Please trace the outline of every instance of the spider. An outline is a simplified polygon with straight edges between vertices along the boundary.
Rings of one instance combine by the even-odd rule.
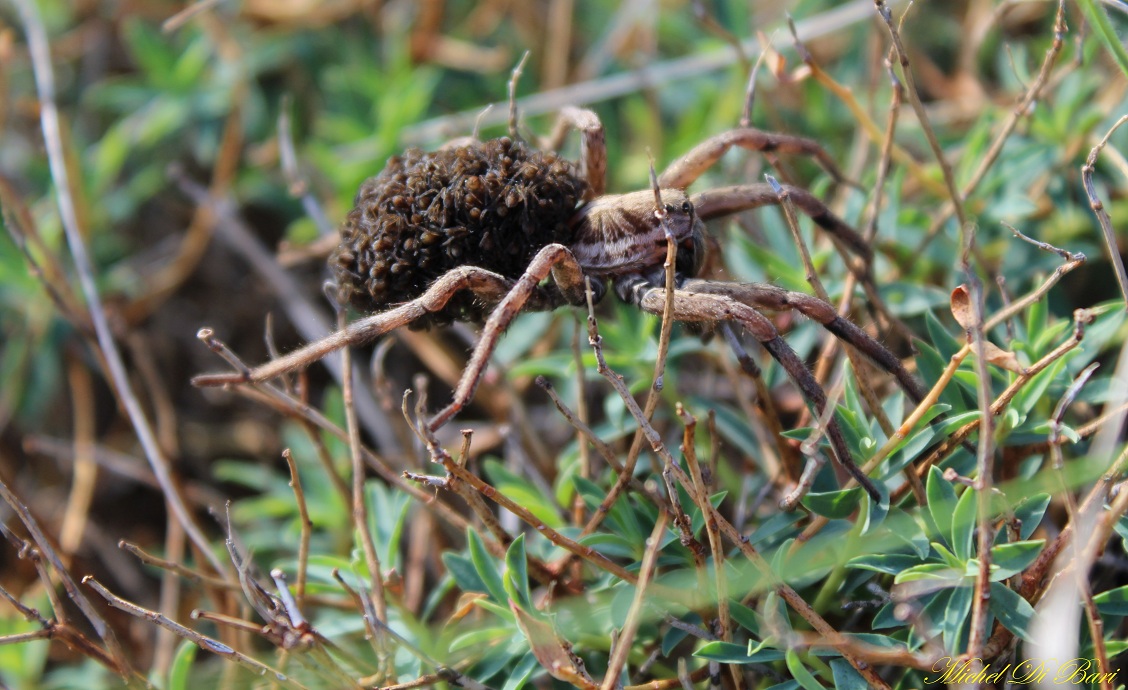
[[[510,117],[511,136],[486,141],[460,140],[428,153],[413,149],[389,160],[385,169],[362,185],[341,231],[341,242],[330,258],[340,301],[374,313],[321,340],[248,371],[197,376],[193,382],[199,386],[262,382],[309,364],[342,347],[361,344],[402,326],[424,327],[457,319],[485,324],[451,400],[427,425],[433,433],[469,403],[503,331],[521,311],[586,305],[586,283],[597,301],[611,287],[620,300],[659,316],[666,305],[665,274],[668,229],[677,245],[672,313],[674,320],[703,327],[738,325],[754,336],[782,367],[820,419],[828,397],[806,365],[759,310],[798,310],[890,372],[915,403],[923,399],[924,389],[893,354],[829,304],[813,296],[764,284],[697,279],[706,255],[704,221],[779,202],[777,192],[767,184],[745,184],[689,193],[684,191],[734,146],[756,151],[811,155],[833,176],[840,177],[829,155],[813,140],[743,127],[712,136],[669,165],[657,178],[664,214],[655,208],[655,189],[623,194],[605,194],[607,156],[602,125],[593,111],[571,107],[563,109],[547,148],[555,149],[571,129],[581,132],[581,162],[573,164],[554,153],[534,150],[515,136],[515,116]],[[871,249],[855,231],[806,190],[789,186],[784,188],[795,206],[838,241],[869,262]],[[852,458],[839,423],[830,415],[825,430],[836,460],[876,499],[879,493]]]

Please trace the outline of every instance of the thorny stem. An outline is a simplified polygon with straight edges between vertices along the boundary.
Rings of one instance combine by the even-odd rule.
[[[332,422],[321,412],[304,401],[300,400],[271,384],[264,383],[253,386],[235,386],[233,391],[322,430],[344,442],[348,443],[348,433]],[[384,459],[362,445],[361,452],[367,464],[385,481],[412,496],[429,509],[437,513],[457,530],[465,530],[470,524],[463,516],[444,503],[431,501],[431,496],[420,488],[404,480],[400,473],[389,467]],[[240,360],[208,329],[202,329],[199,336],[209,348],[221,355],[239,372],[249,371],[248,367]],[[346,486],[342,497],[348,502],[351,498],[351,490]]]
[[[279,110],[278,123],[278,138],[281,167],[288,184],[288,190],[291,196],[300,198],[305,213],[314,223],[320,236],[337,237],[333,224],[328,220],[323,209],[309,189],[309,185],[301,174],[292,133],[291,114],[293,98],[289,93],[283,97]]]
[[[789,25],[795,44],[796,49],[804,63],[811,71],[811,76],[844,103],[869,139],[874,142],[883,142],[883,150],[888,148],[888,156],[907,168],[917,182],[935,192],[943,193],[943,186],[936,183],[919,162],[906,150],[888,136],[888,129],[884,136],[880,129],[870,116],[865,107],[857,101],[851,89],[837,82],[820,67],[799,37],[794,22],[789,20]]]
[[[530,51],[526,50],[518,63],[512,72],[511,77],[508,83],[508,96],[509,100],[508,117],[508,129],[510,137],[515,140],[519,139],[518,128],[518,112],[516,94],[517,86],[525,64],[529,57]]]
[[[990,405],[990,416],[997,416],[1003,412],[1017,393],[1035,376],[1055,361],[1080,344],[1084,334],[1085,326],[1093,321],[1096,315],[1090,310],[1079,309],[1074,312],[1074,331],[1071,337],[1019,375]],[[981,419],[974,419],[951,435],[926,458],[917,464],[918,476],[923,476],[933,464],[937,464],[968,437],[974,431],[980,427]]]
[[[175,574],[191,582],[210,587],[234,591],[239,589],[238,583],[226,580],[199,572],[186,567],[177,562],[160,558],[150,554],[131,542],[122,540],[118,542],[118,547],[136,557],[143,563]]]
[[[832,418],[835,413],[838,401],[838,397],[842,391],[842,386],[837,386],[827,396],[826,405],[815,421],[814,427],[809,435],[800,445],[800,452],[808,458],[804,469],[794,489],[779,500],[779,508],[784,511],[793,511],[809,492],[819,471],[825,464],[824,458],[818,454],[817,444],[827,426],[832,423]]]
[[[573,425],[576,430],[580,456],[579,476],[583,479],[588,479],[592,476],[591,453],[586,438],[596,447],[607,462],[613,467],[618,463],[612,450],[592,433],[587,423],[589,417],[587,397],[587,385],[580,343],[581,326],[579,320],[573,320],[572,352],[575,369],[576,403],[576,414],[572,417],[549,386],[546,390],[558,408]],[[573,507],[573,520],[576,527],[583,527],[585,520],[585,505],[582,496],[577,491]],[[547,379],[538,376],[536,380],[537,385],[543,388],[542,381],[547,383]],[[582,424],[584,429],[576,424]],[[584,428],[589,429],[585,434]]]

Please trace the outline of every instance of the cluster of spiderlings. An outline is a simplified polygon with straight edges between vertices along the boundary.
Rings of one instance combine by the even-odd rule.
[[[433,152],[411,149],[389,160],[384,170],[362,184],[355,199],[355,206],[340,229],[341,243],[329,259],[339,287],[339,299],[365,311],[379,311],[420,296],[433,281],[455,267],[467,265],[480,267],[513,279],[520,276],[538,250],[553,242],[567,244],[572,240],[569,223],[587,187],[570,163],[553,153],[534,151],[521,142],[501,138]],[[489,314],[465,290],[454,297],[444,309],[414,326],[425,327],[454,320],[481,321]]]

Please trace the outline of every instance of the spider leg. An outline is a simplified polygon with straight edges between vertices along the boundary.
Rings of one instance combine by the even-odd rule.
[[[561,147],[566,136],[572,128],[581,132],[581,166],[590,191],[585,197],[585,202],[604,194],[606,186],[607,152],[603,125],[596,114],[590,110],[569,106],[562,109],[551,134],[542,148],[555,151]]]
[[[751,306],[729,296],[679,288],[674,292],[673,317],[676,321],[713,323],[724,322],[736,322],[755,336],[776,361],[780,364],[818,416],[822,416],[827,404],[826,394],[806,365],[780,335],[770,320]],[[620,297],[647,312],[661,315],[664,309],[666,300],[665,289],[655,285],[642,276],[632,276],[618,279],[614,285]],[[824,430],[838,462],[866,491],[876,501],[881,501],[880,495],[873,483],[860,469],[850,453],[842,429],[832,414]]]
[[[709,138],[669,165],[659,177],[659,187],[684,189],[698,179],[707,169],[713,165],[734,145],[750,150],[764,152],[781,152],[813,156],[825,170],[838,182],[846,182],[845,178],[829,155],[818,143],[811,139],[790,135],[768,132],[753,128],[737,128]]]
[[[404,326],[429,313],[441,310],[454,295],[462,290],[470,290],[486,303],[497,303],[512,289],[514,282],[508,278],[480,268],[464,266],[452,270],[440,277],[420,297],[392,309],[360,319],[343,329],[247,372],[199,375],[192,380],[194,386],[215,386],[265,381],[285,373],[305,367],[333,352],[344,347],[366,343],[392,330]],[[542,310],[553,309],[560,304],[559,298],[548,291],[538,290],[536,297],[528,307]]]
[[[583,293],[583,273],[577,261],[565,246],[558,244],[544,246],[536,255],[524,273],[500,301],[483,327],[479,341],[475,348],[454,392],[453,400],[430,421],[428,428],[433,432],[444,424],[471,400],[491,355],[495,349],[501,335],[518,313],[525,309],[530,299],[537,294],[539,283],[551,274],[561,293],[569,299]]]
[[[779,197],[769,184],[763,183],[723,187],[707,190],[691,195],[691,201],[698,216],[706,221],[744,211],[780,203]],[[854,228],[834,214],[816,197],[806,190],[789,185],[783,185],[794,205],[820,227],[858,256],[869,266],[873,257],[872,248]]]
[[[919,403],[927,393],[925,387],[905,368],[900,359],[854,323],[838,314],[834,306],[814,296],[765,284],[722,282],[696,279],[687,281],[682,286],[685,291],[697,294],[711,294],[724,296],[748,305],[775,311],[796,310],[818,322],[839,339],[853,347],[894,377],[914,403]]]

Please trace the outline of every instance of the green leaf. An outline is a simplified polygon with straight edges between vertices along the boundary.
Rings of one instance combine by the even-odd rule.
[[[505,603],[508,599],[503,580],[496,566],[493,558],[489,553],[483,541],[474,528],[469,528],[468,533],[468,548],[471,560],[479,577],[494,600],[499,603]]]
[[[1124,616],[1128,615],[1128,585],[1120,587],[1103,592],[1094,596],[1093,600],[1097,607],[1100,613],[1109,615]]]
[[[785,655],[786,664],[794,679],[806,690],[826,690],[802,663],[794,649],[788,649]]]
[[[1048,388],[1061,373],[1070,359],[1072,353],[1069,353],[1053,362],[1049,367],[1035,375],[1026,385],[1021,388],[1012,403],[1010,408],[1024,415],[1028,414],[1043,399]]]
[[[534,610],[530,593],[527,568],[527,557],[525,547],[525,535],[521,533],[511,544],[506,553],[505,562],[504,586],[510,600],[518,603],[524,610]]]
[[[936,350],[938,355],[947,361],[962,348],[962,343],[952,335],[933,313],[930,311],[925,314],[926,327],[930,338],[929,342]]]
[[[921,376],[926,386],[930,387],[940,380],[948,364],[948,360],[943,357],[933,348],[926,343],[916,342],[919,351],[916,360]],[[949,405],[955,410],[963,410],[967,408],[959,388],[959,384],[955,381],[951,381],[944,389],[940,396],[940,402]]]
[[[529,652],[523,656],[514,669],[510,672],[502,690],[518,690],[524,686],[529,678],[539,666],[537,659],[533,653]]]
[[[770,539],[778,536],[784,532],[793,533],[788,529],[805,516],[801,511],[793,511],[789,512],[778,512],[760,524],[758,528],[752,535],[751,544],[759,548]]]
[[[776,649],[763,649],[750,653],[751,642],[747,645],[714,641],[705,644],[694,653],[695,657],[726,663],[739,664],[763,663],[779,661],[785,657],[784,652]]]
[[[847,562],[846,567],[896,575],[920,564],[921,559],[911,555],[899,554],[869,554],[853,558]]]
[[[930,540],[918,521],[912,517],[903,516],[897,524],[896,529],[890,530],[891,536],[903,542],[910,547],[921,561],[928,557],[931,547]]]
[[[1112,25],[1110,21],[1106,10],[1094,0],[1078,0],[1078,4],[1082,9],[1086,18],[1103,45],[1113,58],[1123,74],[1128,75],[1128,53]]]
[[[484,470],[497,490],[527,509],[548,526],[558,530],[565,524],[559,513],[558,508],[550,497],[546,497],[532,482],[516,474],[493,458],[482,464]]]
[[[974,596],[974,589],[968,586],[953,589],[942,619],[939,623],[946,649],[950,654],[957,654],[962,648],[967,619],[970,613]]]
[[[962,571],[965,569],[966,561],[959,558],[943,544],[939,542],[933,542],[929,545],[940,555],[946,565],[955,571]]]
[[[943,478],[943,473],[938,467],[934,466],[930,468],[926,486],[929,513],[933,522],[939,531],[938,536],[943,537],[951,534],[953,520],[952,519],[957,501],[957,497],[954,490],[949,481]]]
[[[895,584],[924,580],[939,581],[950,587],[958,585],[963,579],[963,568],[957,570],[946,564],[940,563],[924,563],[910,568],[896,575],[894,579]]]
[[[1004,544],[994,547],[991,551],[991,580],[997,582],[1008,578],[1023,571],[1028,566],[1036,560],[1044,544],[1044,540],[1035,540],[1015,542]]]
[[[802,499],[802,504],[812,512],[829,519],[844,519],[850,516],[857,508],[862,495],[862,487],[855,487],[850,489],[831,492],[809,493]]]
[[[167,690],[188,690],[194,686],[189,679],[189,674],[197,653],[198,647],[195,643],[185,640],[179,644],[169,670]]]
[[[741,627],[753,635],[759,636],[760,632],[760,626],[759,619],[755,611],[737,601],[730,601],[730,613],[734,621]]]
[[[1029,627],[1035,612],[1029,602],[1008,587],[1001,583],[991,583],[989,608],[1002,625],[1027,642],[1032,640]]]
[[[368,503],[369,528],[374,540],[382,567],[400,569],[400,544],[411,502],[410,496],[404,492],[395,490],[378,481],[370,481],[365,484],[366,496]]]
[[[876,487],[881,497],[880,501],[875,502],[868,494],[864,494],[865,504],[865,517],[860,534],[863,536],[874,533],[887,517],[889,513],[889,494],[886,486],[882,483],[877,483]]]
[[[966,561],[973,555],[972,544],[974,531],[977,523],[977,493],[968,486],[961,495],[957,503],[952,519],[951,543],[955,556],[962,561]]]
[[[1046,493],[1039,493],[1026,498],[1018,504],[1013,511],[1016,518],[1020,521],[1019,538],[1023,540],[1029,539],[1040,523],[1044,514],[1050,503],[1052,497]]]

